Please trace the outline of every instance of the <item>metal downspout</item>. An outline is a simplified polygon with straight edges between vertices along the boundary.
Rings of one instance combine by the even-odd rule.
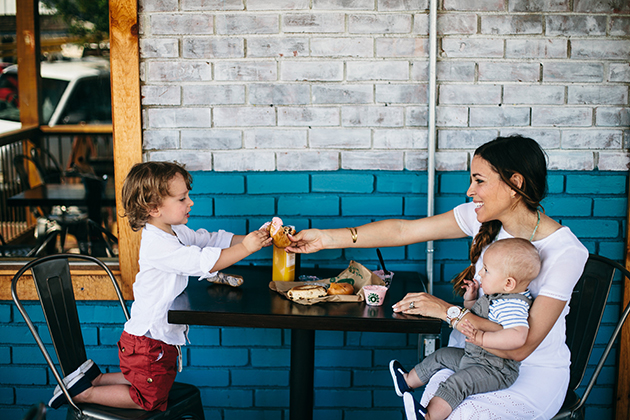
[[[436,140],[436,90],[437,78],[436,74],[437,52],[437,6],[438,0],[430,0],[429,21],[429,86],[428,109],[428,162],[427,166],[428,182],[427,211],[427,217],[434,216],[435,186],[435,162]],[[434,262],[434,252],[433,241],[427,241],[426,245],[427,261],[426,265],[427,281],[427,292],[433,294]]]

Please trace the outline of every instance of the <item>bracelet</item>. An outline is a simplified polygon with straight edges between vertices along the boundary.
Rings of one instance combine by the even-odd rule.
[[[356,243],[358,236],[357,229],[352,227],[347,227],[347,229],[349,229],[351,233],[353,243]]]
[[[452,328],[455,329],[458,324],[469,311],[467,308],[464,308],[457,317],[452,322]]]

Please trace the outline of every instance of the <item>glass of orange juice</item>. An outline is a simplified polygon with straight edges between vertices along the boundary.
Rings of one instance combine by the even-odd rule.
[[[272,281],[295,281],[295,254],[285,252],[284,248],[279,248],[273,245]]]

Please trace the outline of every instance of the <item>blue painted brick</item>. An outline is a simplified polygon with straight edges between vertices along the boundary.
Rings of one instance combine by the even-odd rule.
[[[468,258],[470,245],[470,241],[467,237],[466,239],[458,239],[442,240],[434,242],[434,258],[440,260],[462,260],[469,263]]]
[[[14,389],[9,387],[0,387],[0,404],[14,404],[15,396]],[[2,409],[0,409],[1,413]]]
[[[223,414],[224,410],[214,409],[210,409],[204,408],[204,412],[205,420],[224,420]]]
[[[627,206],[628,203],[627,198],[594,198],[594,203],[593,216],[598,217],[618,217],[626,212],[628,207]]]
[[[255,216],[266,215],[273,215],[275,210],[275,202],[273,197],[225,197],[215,198],[215,214],[220,217],[225,216],[251,215]]]
[[[212,197],[208,196],[196,196],[191,198],[194,204],[191,210],[191,216],[213,216],[213,203],[214,201]]]
[[[379,266],[376,250],[375,248],[353,248],[345,250],[346,258],[361,262],[364,265],[368,268],[374,270],[378,264]],[[401,260],[405,258],[405,247],[401,246],[397,247],[386,247],[380,248],[387,266],[387,261],[397,260]],[[369,263],[370,259],[373,263]]]
[[[342,197],[342,214],[345,216],[393,216],[401,214],[403,207],[403,201],[401,197],[372,196],[370,197],[359,198],[353,197]]]
[[[371,360],[372,352],[369,350],[347,348],[333,350],[321,349],[315,352],[315,366],[319,368],[324,367],[329,367],[333,368],[338,367],[367,367],[371,366]]]
[[[0,323],[7,323],[11,321],[11,309],[12,305],[0,303]],[[17,314],[17,309],[16,312]]]
[[[587,249],[589,253],[593,253],[596,254],[597,246],[597,242],[595,241],[582,238],[579,238],[581,242]]]
[[[341,331],[316,331],[315,336],[315,345],[318,347],[340,347],[344,345],[345,332]]]
[[[466,202],[466,198],[464,194],[460,196],[446,197],[436,197],[435,204],[435,209],[434,214],[439,214],[447,212],[451,210],[455,207]]]
[[[398,397],[391,384],[391,379],[389,380],[390,386],[391,387],[382,389],[375,389],[373,393],[374,399],[374,407],[387,407],[391,408],[395,410],[398,408],[401,414],[404,412],[403,403],[402,399]],[[415,398],[419,398],[422,394],[422,388],[417,388],[414,393]],[[400,418],[404,419],[405,418],[404,414],[397,415],[399,416],[391,417],[396,419]]]
[[[246,176],[247,194],[260,194],[271,195],[297,193],[305,193],[309,192],[309,174],[251,174]]]
[[[376,386],[391,385],[391,376],[387,367],[383,367],[379,369],[357,370],[354,372],[352,385],[355,387],[366,387],[373,388]]]
[[[251,362],[252,366],[261,367],[290,367],[290,349],[266,348],[258,348],[256,349],[251,349]]]
[[[199,387],[203,386],[226,387],[230,384],[230,369],[199,368],[192,366],[194,367],[185,367],[177,376],[176,381],[193,384]]]
[[[346,420],[374,420],[393,419],[397,419],[401,417],[401,413],[402,409],[385,409],[387,410],[379,409],[372,409],[368,410],[348,410],[347,415],[343,418]]]
[[[419,196],[410,196],[404,198],[404,216],[417,218],[421,217],[425,217],[428,213],[427,208],[427,197]]]
[[[352,375],[349,370],[316,369],[314,373],[314,384],[315,388],[347,388],[351,386]]]
[[[387,370],[391,360],[396,359],[408,370],[409,370],[418,363],[418,350],[417,346],[418,340],[418,334],[413,334],[409,335],[414,338],[408,340],[407,334],[400,334],[401,338],[399,339],[402,343],[396,346],[374,350],[373,365],[376,367],[382,368]],[[390,334],[394,337],[394,332]]]
[[[211,232],[215,232],[222,230],[236,234],[244,234],[247,232],[246,225],[246,220],[240,218],[236,219],[191,217],[188,223],[188,227],[194,230],[197,230],[202,228]]]
[[[575,235],[579,238],[617,238],[620,234],[620,223],[614,220],[596,219],[590,218],[592,219],[562,219],[562,224],[568,226]]]
[[[230,369],[231,381],[231,385],[236,386],[267,387],[285,387],[289,386],[289,369]]]
[[[600,406],[590,405],[590,400],[587,404],[585,414],[585,418],[590,419],[613,419],[613,413],[614,407],[610,406]]]
[[[320,251],[315,254],[306,254],[302,255],[302,264],[304,264],[314,260],[321,261],[319,260],[328,261],[333,261],[341,258],[343,251],[340,249],[335,249],[331,250],[326,250]],[[330,267],[332,266],[326,263],[326,267]],[[347,262],[345,263],[346,267],[347,267]]]
[[[271,410],[253,409],[245,410],[227,409],[224,411],[225,415],[224,420],[241,420],[245,419],[250,420],[281,420],[282,416],[282,410]],[[207,416],[205,420],[211,420]]]
[[[556,174],[548,173],[547,181],[548,191],[549,194],[560,193],[564,192],[565,176],[560,174]]]
[[[292,216],[338,216],[340,213],[340,201],[339,197],[331,195],[303,195],[298,196],[283,196],[278,198],[278,214]]]
[[[215,346],[220,344],[220,327],[195,326],[191,326],[189,330],[189,338],[191,342],[191,346]],[[197,280],[190,280],[193,281],[199,281]]]
[[[426,261],[426,254],[427,244],[423,242],[423,243],[412,244],[407,246],[407,258],[413,260],[419,260]],[[434,249],[436,244],[434,241]]]
[[[78,303],[77,307],[82,326],[86,324],[103,323],[123,324],[126,322],[123,311],[118,302],[108,302],[89,301]]]
[[[311,228],[326,229],[344,228],[350,226],[360,226],[371,222],[376,219],[365,217],[344,217],[343,218],[339,217],[327,218],[311,218]]]
[[[345,172],[347,173],[319,174],[315,174],[311,175],[311,191],[317,193],[321,192],[324,193],[372,193],[374,190],[374,175],[370,174]]]
[[[391,173],[377,174],[376,179],[376,191],[384,193],[400,193],[405,195],[427,193],[427,176],[423,173],[411,172],[402,174]]]
[[[448,193],[465,194],[470,184],[470,174],[466,173],[452,172],[448,172],[446,173],[442,173],[439,177],[439,193]]]
[[[277,346],[281,345],[281,330],[277,329],[263,328],[223,328],[221,331],[221,344],[224,346],[245,346],[249,347],[258,346]]]
[[[113,327],[98,327],[99,337],[99,343],[106,345],[117,345],[121,335],[124,328],[124,323],[119,326]]]
[[[8,324],[9,325],[0,325],[0,337],[2,337],[2,342],[9,344],[35,344],[35,340],[26,325]]]
[[[190,355],[192,366],[245,366],[248,362],[248,349],[222,348],[190,348]]]
[[[405,334],[395,333],[381,333],[359,332],[353,332],[351,331],[347,333],[347,345],[368,348],[394,346],[405,346],[406,337]]]
[[[592,199],[584,197],[567,197],[549,196],[541,202],[542,205],[547,215],[551,217],[564,216],[591,216]]]
[[[40,365],[45,363],[45,359],[40,350],[38,346],[14,346],[13,349],[13,360],[12,360],[14,364],[40,364]],[[56,355],[51,345],[48,348],[49,353],[56,363]]]
[[[577,175],[568,175],[567,178],[566,192],[569,194],[593,194],[593,192],[597,192],[599,194],[624,194],[626,191],[627,179],[627,175],[611,175],[607,176],[586,174],[581,174]]]
[[[598,254],[602,255],[615,260],[621,260],[625,253],[625,244],[621,241],[614,241],[610,242],[599,242],[599,250]]]
[[[7,364],[11,363],[11,351],[10,347],[0,346],[0,364]]]
[[[261,390],[259,389],[254,392],[255,404],[256,407],[281,407],[287,404],[290,398],[288,389],[271,389]]]
[[[0,376],[4,384],[34,385],[44,385],[47,383],[46,368],[40,367],[16,366],[0,366]]]
[[[204,388],[200,388],[202,400],[205,406],[214,407],[252,407],[254,402],[253,399],[253,391],[247,390],[239,390],[231,388]]]
[[[196,171],[191,173],[193,176],[193,192],[209,194],[241,194],[245,192],[245,176],[234,174],[220,174],[213,172]]]
[[[23,301],[23,305],[29,317],[33,323],[45,323],[45,319],[40,305],[32,303],[24,303]],[[14,320],[20,323],[24,322],[22,315],[16,310],[14,314]]]
[[[99,366],[104,365],[119,366],[118,350],[117,346],[95,346],[97,347],[86,346],[86,350],[87,356],[95,361]]]
[[[319,390],[315,395],[314,403],[316,407],[362,407],[364,408],[372,406],[372,398],[370,390],[327,390]]]
[[[313,420],[341,420],[343,415],[342,410],[336,409],[320,409],[316,408],[313,412]],[[289,417],[284,417],[287,418]]]
[[[53,394],[53,385],[45,387],[16,387],[15,392],[16,404],[33,404],[34,402],[41,401],[48,402]]]

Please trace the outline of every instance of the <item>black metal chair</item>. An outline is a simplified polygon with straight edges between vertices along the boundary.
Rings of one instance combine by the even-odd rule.
[[[46,405],[42,402],[34,405],[30,408],[22,419],[23,420],[44,420],[46,417],[46,413],[47,409]]]
[[[601,256],[591,254],[586,264],[584,271],[573,292],[570,304],[570,312],[566,317],[567,330],[567,344],[571,352],[571,361],[570,382],[563,406],[553,420],[566,419],[585,419],[584,405],[592,390],[607,358],[613,346],[630,311],[630,303],[625,307],[602,355],[581,397],[576,392],[583,380],[601,321],[610,289],[616,273],[620,273],[623,281],[630,278],[630,272],[617,262]]]
[[[91,256],[68,254],[57,254],[33,260],[20,269],[12,279],[11,292],[13,300],[25,320],[57,382],[70,403],[66,420],[78,419],[121,420],[133,419],[139,420],[195,419],[204,420],[204,413],[199,389],[192,385],[175,382],[169,396],[167,411],[150,411],[121,409],[92,404],[77,404],[73,402],[62,379],[78,368],[87,358],[86,351],[81,331],[69,266],[68,259],[77,259],[91,262],[100,266],[109,276],[124,314],[125,320],[129,320],[129,313],[116,280],[110,269],[100,260]],[[30,268],[61,371],[60,373],[41,339],[36,327],[32,322],[19,299],[17,291],[18,281]]]

